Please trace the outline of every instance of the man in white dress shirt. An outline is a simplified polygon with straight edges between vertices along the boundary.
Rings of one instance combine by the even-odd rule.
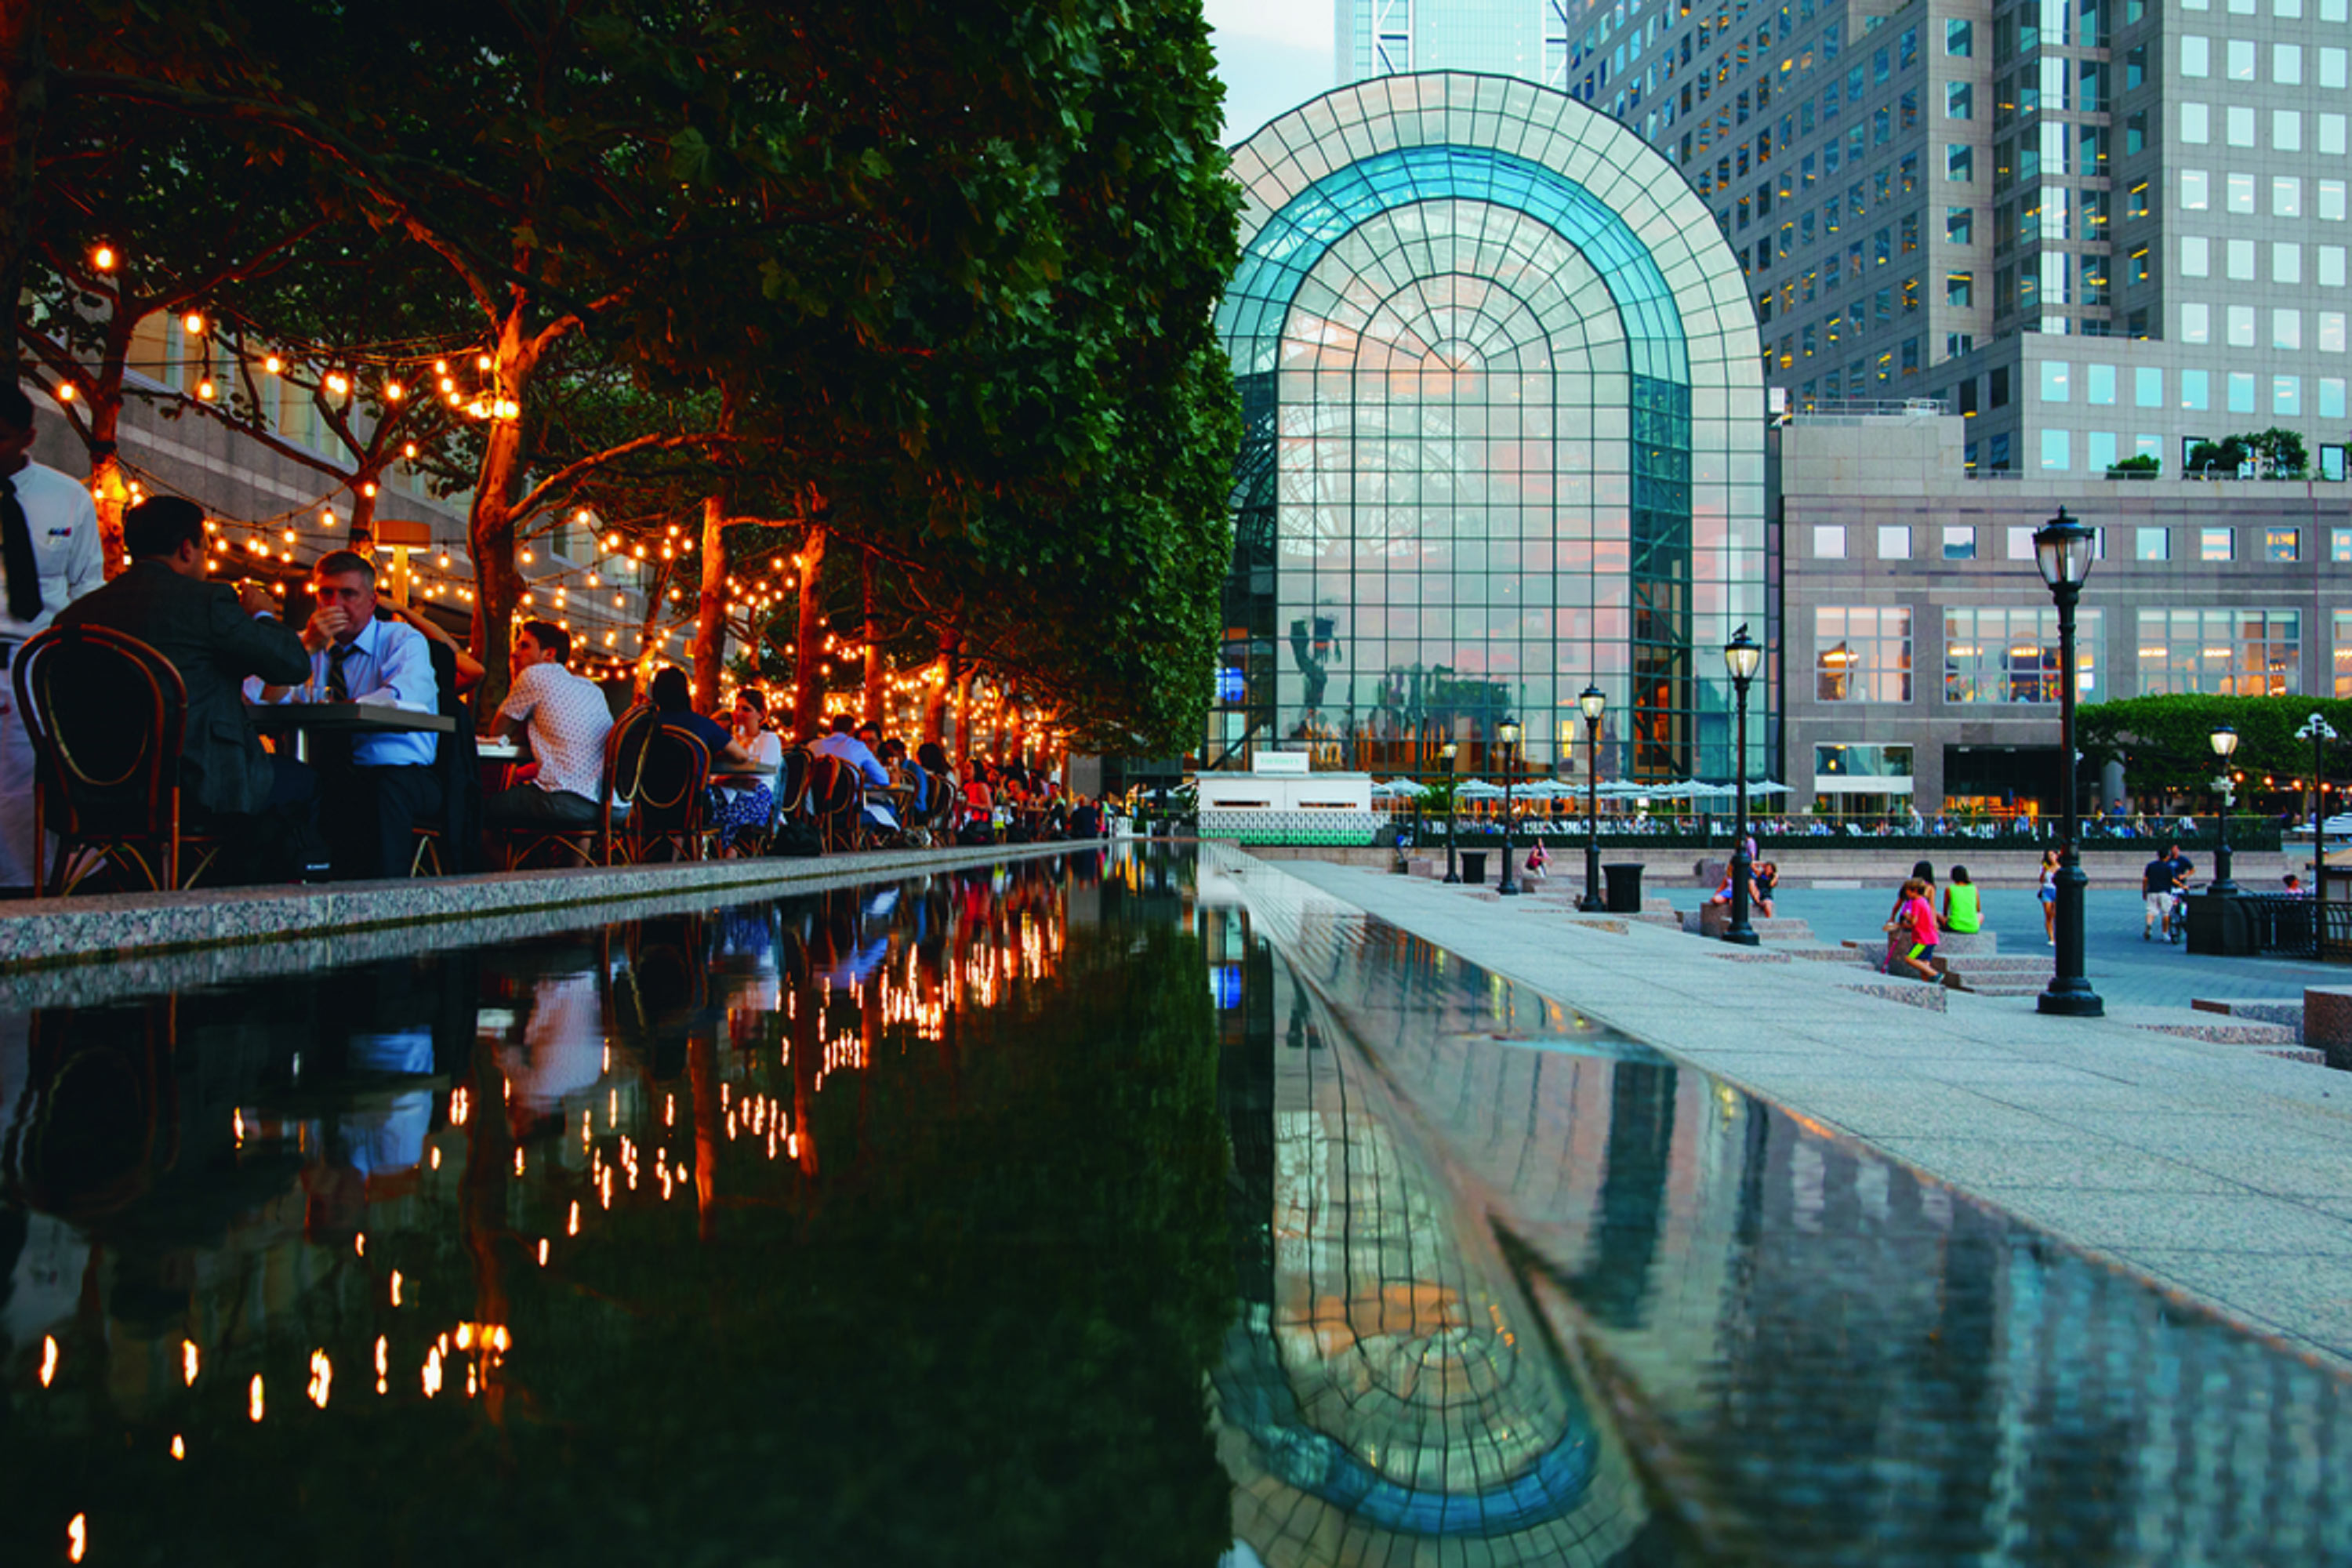
[[[437,818],[444,795],[436,763],[437,736],[430,732],[394,732],[352,737],[313,735],[310,760],[320,779],[320,821],[338,879],[374,879],[406,875],[414,854],[414,827]],[[312,590],[316,605],[300,636],[311,658],[311,681],[304,688],[270,688],[266,700],[379,704],[427,714],[438,712],[438,687],[426,638],[402,621],[377,618],[374,567],[364,556],[340,550],[322,557],[314,566]]]
[[[33,405],[25,393],[12,382],[0,386],[0,671],[5,671],[17,647],[48,625],[58,608],[103,584],[103,563],[93,499],[86,484],[28,459],[35,433]],[[36,762],[31,739],[16,709],[12,680],[0,672],[0,892],[27,892],[32,880]]]

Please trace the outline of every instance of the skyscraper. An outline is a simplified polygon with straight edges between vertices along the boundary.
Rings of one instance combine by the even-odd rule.
[[[2347,0],[1937,0],[1895,7],[1857,1],[1644,0],[1574,7],[1557,0],[1340,0],[1343,78],[1444,67],[1528,77],[1607,111],[1664,153],[1706,203],[1743,265],[1764,342],[1765,377],[1791,405],[1933,397],[1967,417],[1971,469],[2098,476],[2120,459],[2148,458],[2178,475],[2198,442],[2276,428],[2296,433],[2322,477],[2344,478],[2347,405]]]

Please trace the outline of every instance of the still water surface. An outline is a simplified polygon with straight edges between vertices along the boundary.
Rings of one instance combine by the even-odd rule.
[[[677,913],[440,952],[387,937],[371,961],[316,969],[297,951],[1,982],[0,1563],[890,1564],[2319,1562],[2352,1559],[2346,1384],[1526,991],[1261,868],[1139,848],[1047,858],[739,909]]]

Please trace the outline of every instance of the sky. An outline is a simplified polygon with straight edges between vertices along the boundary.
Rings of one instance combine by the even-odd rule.
[[[1211,26],[1220,77],[1226,87],[1224,140],[1229,145],[1244,140],[1269,121],[1330,89],[1336,82],[1334,65],[1335,0],[1205,0],[1204,12]]]

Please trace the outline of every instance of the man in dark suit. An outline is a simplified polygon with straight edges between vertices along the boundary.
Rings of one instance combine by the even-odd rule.
[[[256,817],[280,808],[307,806],[317,786],[309,768],[264,750],[246,711],[242,683],[249,675],[272,683],[299,683],[310,679],[310,662],[298,634],[276,618],[270,595],[253,587],[244,600],[226,584],[208,580],[203,510],[181,497],[160,497],[142,501],[124,514],[125,543],[132,562],[121,575],[58,611],[58,626],[95,625],[135,637],[161,652],[180,672],[188,695],[181,775],[184,800],[201,814],[219,817]]]

